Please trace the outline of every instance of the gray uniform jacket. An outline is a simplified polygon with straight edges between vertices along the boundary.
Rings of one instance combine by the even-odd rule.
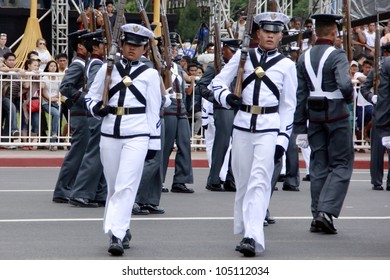
[[[344,50],[336,49],[329,55],[323,66],[323,74],[321,88],[324,93],[330,93],[339,90],[341,93],[341,98],[320,100],[314,100],[312,109],[308,109],[309,94],[315,90],[314,86],[309,76],[305,66],[305,55],[300,56],[297,66],[298,81],[306,81],[305,83],[299,82],[297,92],[297,106],[294,119],[294,130],[296,134],[307,134],[307,119],[313,122],[331,122],[335,120],[349,117],[349,112],[347,104],[352,102],[353,98],[353,85],[349,73],[349,64]],[[327,44],[320,44],[314,46],[310,51],[310,60],[315,74],[317,75],[321,57],[330,46]],[[318,108],[314,108],[317,104]]]
[[[377,104],[375,110],[376,126],[381,137],[386,136],[390,136],[390,57],[386,57],[383,62],[382,67],[380,73],[380,80],[378,92],[378,97]]]

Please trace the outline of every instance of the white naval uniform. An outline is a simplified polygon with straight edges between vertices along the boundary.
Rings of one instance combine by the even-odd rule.
[[[106,234],[113,235],[121,239],[125,236],[126,230],[130,228],[130,221],[132,209],[140,182],[147,150],[161,150],[160,135],[160,111],[161,101],[160,78],[156,70],[149,68],[133,80],[133,84],[146,99],[146,112],[137,114],[131,114],[119,116],[109,113],[103,120],[101,128],[102,134],[100,144],[101,157],[108,188],[104,221],[104,230]],[[107,64],[104,64],[97,74],[86,97],[87,106],[93,115],[93,108],[102,98]],[[118,107],[118,103],[123,102],[123,108],[145,107],[127,87],[125,96],[120,96],[120,91],[116,92],[110,99],[108,105],[112,107]],[[122,79],[115,65],[111,77],[110,89],[118,84]],[[131,67],[130,74],[144,63],[140,62]]]
[[[265,73],[276,86],[279,91],[280,97],[279,102],[274,94],[265,83],[261,82],[258,104],[263,107],[271,107],[279,105],[279,112],[257,115],[255,132],[251,126],[252,114],[238,109],[233,125],[232,156],[232,168],[237,190],[235,198],[234,217],[234,234],[242,234],[248,238],[253,238],[256,242],[256,252],[260,253],[265,250],[263,223],[269,203],[271,192],[271,180],[274,168],[274,157],[276,144],[282,146],[286,151],[291,132],[296,104],[297,77],[295,65],[290,59],[284,58],[268,69]],[[241,53],[240,49],[235,54],[214,79],[209,87],[214,93],[215,98],[223,107],[230,108],[226,100],[227,95],[231,93],[229,88],[237,72]],[[255,82],[253,81],[242,90],[242,105],[253,105],[254,87]],[[254,72],[254,68],[248,54],[244,69],[244,79]],[[269,53],[266,62],[280,54],[274,51]],[[260,62],[260,51],[256,49],[256,55]]]
[[[213,103],[204,98],[202,98],[202,109],[201,107],[202,115],[202,126],[206,126],[207,124],[207,128],[204,132],[205,141],[207,158],[208,160],[208,164],[209,168],[211,167],[212,151],[213,144],[214,142],[215,132],[215,128],[213,114]]]

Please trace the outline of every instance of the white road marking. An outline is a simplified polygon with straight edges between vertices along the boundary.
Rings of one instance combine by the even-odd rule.
[[[102,221],[103,218],[61,218],[59,219],[1,219],[0,223],[8,223],[31,222],[78,222],[82,221],[84,222],[88,221],[91,222],[98,221]],[[133,221],[175,221],[210,220],[210,221],[215,220],[233,220],[233,217],[172,217],[152,218],[148,218],[132,218]],[[367,217],[361,216],[352,216],[350,217],[341,217],[337,219],[342,220],[390,220],[390,216],[365,216]],[[290,217],[283,216],[279,217],[273,217],[277,220],[310,220],[313,218],[309,216],[304,216]]]

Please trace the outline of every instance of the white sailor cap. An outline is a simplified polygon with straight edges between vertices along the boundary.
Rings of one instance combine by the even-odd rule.
[[[150,30],[142,25],[130,23],[131,24],[126,24],[121,27],[121,31],[123,32],[121,39],[122,40],[126,43],[139,46],[147,44],[149,39],[153,39],[154,37],[154,33]]]
[[[276,12],[265,12],[260,14],[259,14],[254,17],[254,22],[258,24],[260,28],[261,29],[272,32],[280,32],[284,29],[284,25],[288,23],[289,23],[290,20],[288,16],[282,13]]]

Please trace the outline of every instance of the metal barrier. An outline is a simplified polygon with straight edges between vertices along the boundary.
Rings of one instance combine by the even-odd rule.
[[[0,98],[2,106],[0,108],[1,129],[0,132],[0,147],[11,148],[37,149],[37,147],[44,147],[55,151],[59,147],[65,147],[70,146],[71,137],[70,120],[69,112],[63,112],[66,108],[63,96],[55,102],[47,100],[48,110],[45,110],[42,105],[46,100],[43,96],[42,92],[51,90],[50,83],[47,89],[45,79],[55,79],[49,80],[59,84],[64,74],[62,73],[35,73],[27,72],[25,77],[21,77],[19,73],[13,72],[7,73],[0,73]],[[363,107],[362,119],[363,125],[361,130],[358,129],[356,114],[356,97],[355,102],[352,107],[351,116],[352,127],[354,134],[354,141],[355,149],[366,149],[370,147],[369,141],[366,137],[370,127],[364,125],[365,116]],[[195,135],[193,128],[195,124],[195,118],[194,109],[189,115],[191,127],[191,145],[192,149],[205,149],[204,132],[201,127],[201,135]],[[34,97],[35,89],[40,89],[36,97],[40,104],[37,112],[32,112],[27,105],[30,100]],[[57,106],[60,112],[60,117],[57,124],[59,129],[56,134],[52,129],[52,112]],[[194,105],[195,94],[193,91],[192,97]],[[363,131],[363,133],[354,133],[357,131]],[[356,86],[357,93],[360,86]]]

